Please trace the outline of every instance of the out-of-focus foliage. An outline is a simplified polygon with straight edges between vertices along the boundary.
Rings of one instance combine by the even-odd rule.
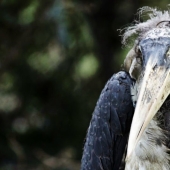
[[[121,47],[121,39],[117,30],[133,21],[134,15],[139,7],[148,5],[155,6],[165,9],[169,0],[159,1],[138,1],[132,0],[124,1],[102,0],[89,0],[85,1],[77,0],[29,0],[25,1],[21,0],[2,0],[0,3],[0,169],[7,170],[19,169],[36,170],[78,170],[80,167],[80,162],[85,134],[97,99],[106,81],[112,74],[120,69],[127,50]]]

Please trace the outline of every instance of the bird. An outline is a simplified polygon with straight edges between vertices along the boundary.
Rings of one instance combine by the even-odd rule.
[[[81,170],[170,170],[170,10],[161,11],[156,8],[146,7],[141,7],[138,12],[140,18],[144,17],[143,21],[137,21],[128,27],[125,28],[122,37],[122,43],[125,45],[129,45],[129,40],[133,42],[133,46],[130,50],[125,58],[122,70],[112,76],[105,86],[101,93],[93,112],[89,127],[87,131],[81,163]]]

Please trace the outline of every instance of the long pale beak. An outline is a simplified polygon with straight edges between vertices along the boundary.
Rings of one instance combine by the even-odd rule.
[[[153,53],[150,53],[148,59],[145,69],[145,73],[142,81],[141,84],[140,92],[139,93],[137,102],[133,119],[132,123],[131,128],[128,145],[126,160],[128,160],[130,157],[142,135],[146,128],[165,100],[169,94],[170,92],[170,71],[164,59],[163,60],[164,64],[159,65],[160,57],[164,57],[163,55],[158,57],[158,56],[161,53],[157,53],[155,57],[150,55],[155,55],[155,52],[151,52]]]

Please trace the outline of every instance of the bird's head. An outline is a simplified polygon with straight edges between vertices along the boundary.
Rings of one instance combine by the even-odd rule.
[[[133,48],[131,49],[126,58],[124,64],[125,68],[136,81],[138,85],[137,94],[137,102],[135,107],[135,111],[132,123],[131,128],[128,145],[127,155],[127,159],[130,157],[142,135],[148,125],[160,108],[170,93],[170,11],[159,11],[156,9],[145,7],[140,10],[141,13],[146,12],[149,14],[149,19],[144,22],[135,24],[135,25],[127,28],[125,32],[123,41],[125,42],[127,38],[134,34],[138,34],[138,37],[134,44]]]

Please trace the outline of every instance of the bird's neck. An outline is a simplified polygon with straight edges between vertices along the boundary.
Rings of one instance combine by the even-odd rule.
[[[137,170],[135,169],[142,170],[169,170],[170,164],[170,156],[168,153],[169,148],[168,143],[170,142],[169,135],[166,130],[165,123],[164,124],[165,114],[163,113],[165,106],[166,108],[166,103],[165,103],[162,108],[156,115],[157,115],[150,123],[144,132],[135,149],[131,156],[127,161],[125,170]]]
[[[168,150],[168,148],[164,145],[166,137],[164,130],[163,130],[159,127],[158,118],[154,118],[150,123],[143,134],[136,147],[136,148],[129,159],[127,160],[125,170],[169,170],[169,163],[170,157],[167,152]]]

